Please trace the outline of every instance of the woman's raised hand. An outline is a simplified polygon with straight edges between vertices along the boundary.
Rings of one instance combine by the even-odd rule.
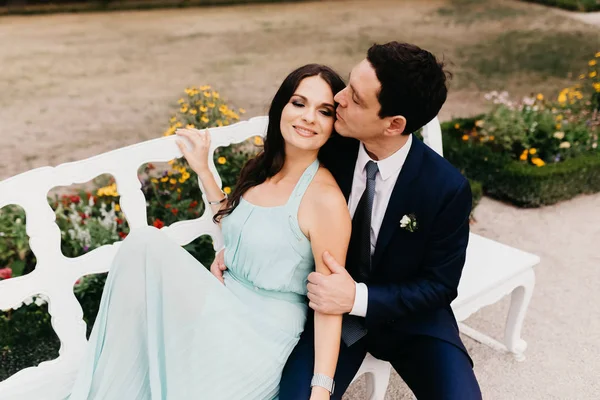
[[[179,136],[186,137],[193,146],[190,150],[183,140],[177,139],[176,143],[191,167],[198,175],[209,171],[208,160],[208,155],[211,141],[208,129],[202,132],[201,131],[186,129],[177,129],[175,133]]]

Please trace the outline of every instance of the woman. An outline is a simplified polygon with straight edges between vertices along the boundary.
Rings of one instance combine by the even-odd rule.
[[[315,269],[327,275],[329,271],[322,261],[322,254],[326,249],[343,264],[350,236],[351,222],[344,197],[330,173],[319,165],[318,154],[333,133],[335,111],[334,94],[345,88],[342,79],[328,67],[312,64],[294,70],[284,81],[273,99],[269,113],[269,124],[263,152],[247,163],[230,198],[224,195],[208,169],[209,134],[178,130],[178,135],[192,143],[191,149],[180,140],[178,144],[193,170],[198,174],[217,221],[221,225],[226,246],[225,259],[228,269],[221,283],[188,253],[153,227],[135,230],[124,240],[113,262],[91,338],[86,361],[80,372],[69,399],[136,400],[155,399],[260,400],[277,398],[281,372],[303,329],[307,314],[306,287],[308,274]],[[342,317],[316,314],[315,319],[315,372],[333,378],[338,355]],[[329,399],[329,392],[321,386],[313,386],[311,400]]]

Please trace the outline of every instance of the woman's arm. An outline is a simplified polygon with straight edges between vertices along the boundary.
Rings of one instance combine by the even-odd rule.
[[[215,204],[211,204],[211,209],[214,216],[220,209],[226,205],[225,197],[221,189],[218,185],[208,166],[208,154],[210,146],[210,135],[208,130],[201,132],[194,130],[178,129],[176,132],[177,135],[187,138],[192,144],[192,148],[188,149],[186,145],[181,140],[177,140],[177,144],[191,167],[196,173],[200,179],[203,190],[209,202],[222,202]]]
[[[333,183],[314,188],[314,200],[311,205],[312,224],[309,230],[309,234],[316,267],[316,271],[324,275],[331,275],[330,271],[323,261],[323,252],[328,251],[337,259],[343,260],[344,264],[351,232],[351,220],[345,199],[337,186]],[[314,373],[323,374],[329,377],[334,378],[339,352],[341,336],[342,315],[329,315],[315,312],[314,318],[315,340],[315,358]],[[312,391],[312,398],[329,398],[329,393],[323,388],[315,386]]]

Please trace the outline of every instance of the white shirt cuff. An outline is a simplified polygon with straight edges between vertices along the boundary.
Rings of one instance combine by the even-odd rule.
[[[349,315],[352,315],[362,317],[366,317],[368,304],[368,289],[365,283],[361,283],[355,282],[355,299],[353,307]]]

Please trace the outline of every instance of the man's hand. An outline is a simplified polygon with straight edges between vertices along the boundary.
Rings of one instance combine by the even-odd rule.
[[[223,249],[217,253],[214,260],[212,264],[211,263],[210,272],[220,281],[224,284],[223,273],[227,268],[224,263],[224,249]]]
[[[309,282],[307,285],[308,290],[309,306],[317,312],[336,315],[348,313],[352,310],[354,304],[356,288],[356,283],[344,267],[339,264],[327,251],[323,255],[323,261],[332,273],[326,276],[317,272],[312,272],[308,277]]]

